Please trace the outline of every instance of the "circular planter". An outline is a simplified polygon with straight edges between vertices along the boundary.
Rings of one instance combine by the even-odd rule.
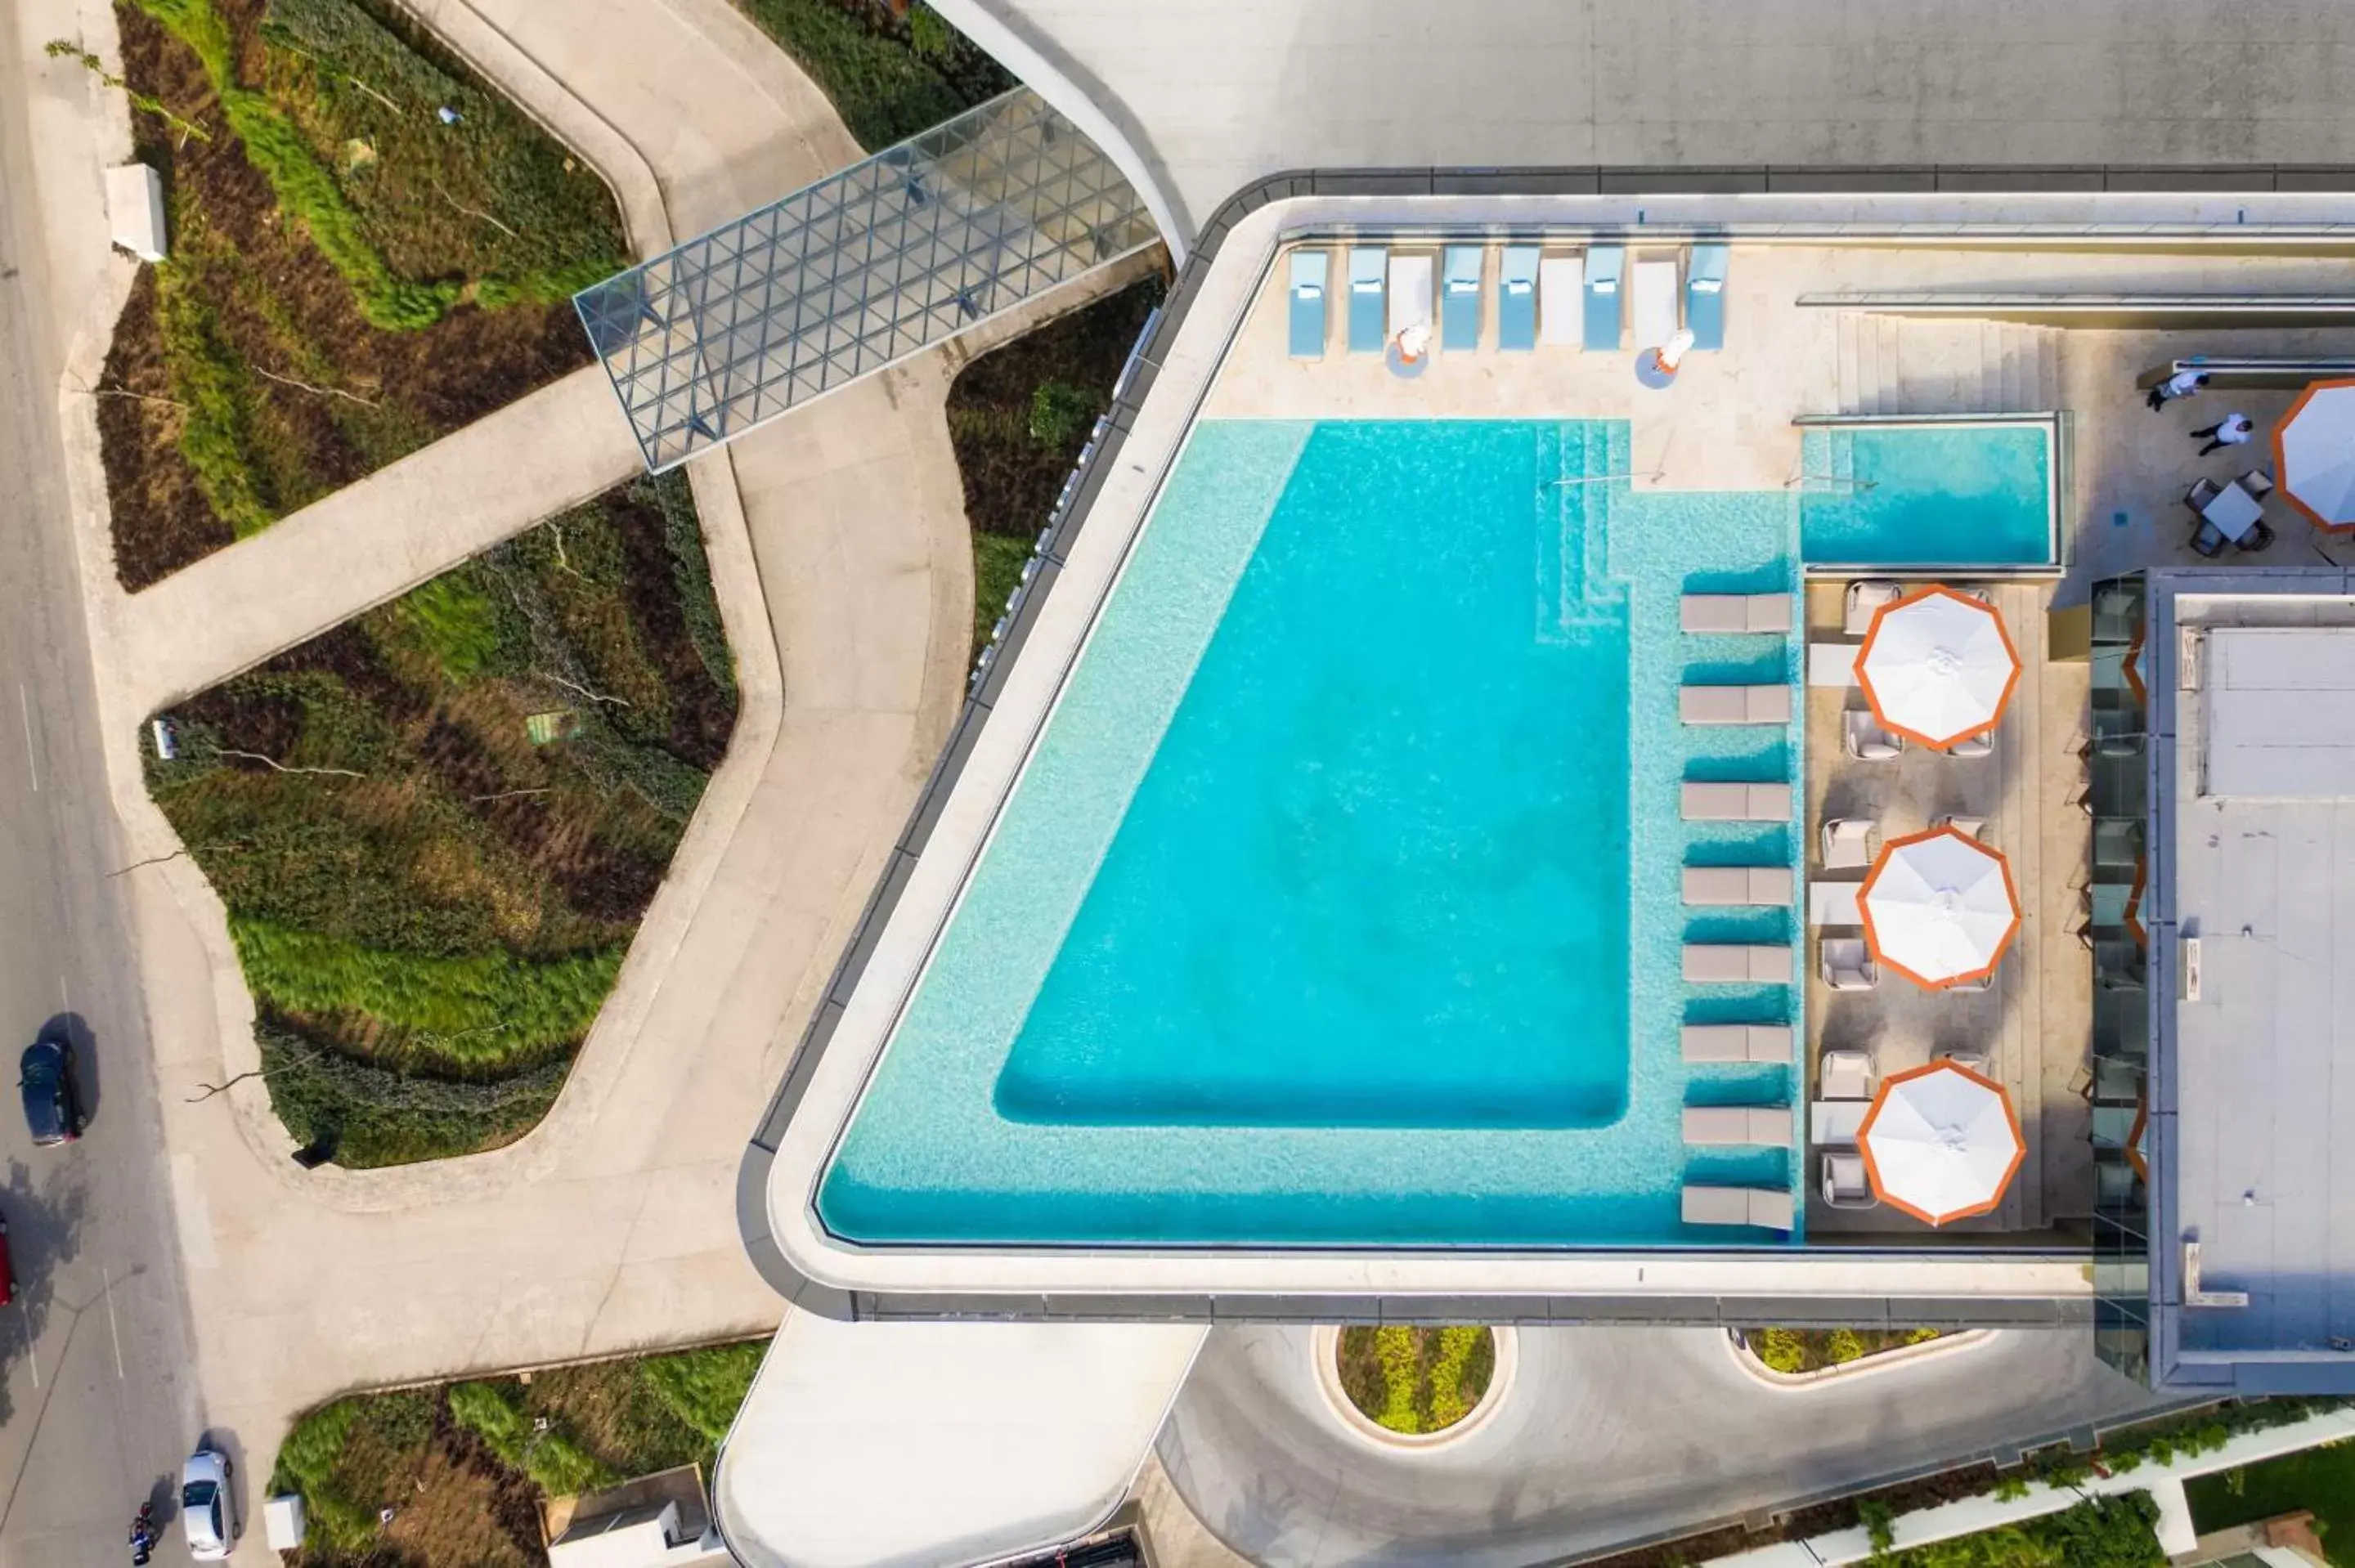
[[[1342,1427],[1368,1446],[1390,1452],[1432,1452],[1466,1440],[1484,1426],[1504,1402],[1518,1370],[1517,1331],[1509,1326],[1491,1326],[1495,1361],[1487,1387],[1462,1419],[1440,1431],[1409,1435],[1386,1428],[1359,1409],[1342,1384],[1339,1369],[1340,1328],[1324,1325],[1312,1330],[1310,1352],[1319,1389]]]

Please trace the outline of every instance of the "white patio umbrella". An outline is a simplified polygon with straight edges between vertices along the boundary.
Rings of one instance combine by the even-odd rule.
[[[2335,530],[2355,529],[2355,379],[2331,379],[2311,383],[2275,426],[2272,441],[2276,484],[2282,496],[2319,527]]]
[[[1877,610],[1857,657],[1858,678],[1874,715],[1882,726],[1928,747],[1943,748],[1991,728],[1998,722],[2020,673],[2020,662],[2000,617],[1989,604],[1939,584],[1906,595]]]
[[[1863,882],[1858,897],[1868,946],[1879,960],[1928,989],[1939,989],[1989,976],[2017,931],[2021,915],[2005,856],[1950,826],[1889,841]]]
[[[1949,1060],[1942,1059],[1886,1079],[1859,1129],[1858,1139],[1872,1187],[1882,1202],[1932,1225],[1989,1212],[1998,1205],[2024,1157],[2024,1139],[2007,1092],[1994,1081]]]

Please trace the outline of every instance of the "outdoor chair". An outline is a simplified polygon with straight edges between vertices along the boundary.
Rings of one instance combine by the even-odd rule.
[[[1714,634],[1788,633],[1792,620],[1792,597],[1785,593],[1735,594],[1687,593],[1680,597],[1680,629],[1689,634]]]
[[[1685,1107],[1682,1116],[1682,1141],[1689,1146],[1737,1146],[1789,1148],[1793,1139],[1793,1113],[1789,1107],[1760,1107],[1727,1106]]]
[[[1948,1050],[1939,1053],[1939,1059],[1950,1062],[1958,1066],[1984,1076],[1991,1076],[1993,1069],[1992,1058],[1988,1054],[1978,1052]]]
[[[1540,249],[1533,246],[1506,246],[1500,254],[1498,303],[1498,348],[1502,351],[1529,351],[1536,345],[1538,327],[1538,287]]]
[[[1818,1097],[1828,1100],[1870,1100],[1876,1086],[1873,1055],[1868,1050],[1837,1049],[1821,1052],[1818,1066]]]
[[[2260,501],[2275,488],[2275,482],[2269,471],[2262,466],[2253,468],[2240,477],[2238,482],[2248,493]]]
[[[1987,819],[1949,814],[1937,819],[1934,826],[1951,828],[1967,837],[1983,843],[1989,842],[1987,833]]]
[[[1992,755],[1995,748],[1992,730],[1961,739],[1946,748],[1944,755],[1955,759],[1982,759]]]
[[[1480,318],[1484,248],[1477,245],[1451,245],[1444,249],[1442,290],[1442,344],[1447,351],[1470,350],[1477,346]]]
[[[1875,989],[1880,977],[1877,962],[1872,959],[1866,942],[1860,938],[1826,938],[1821,944],[1820,972],[1823,981],[1829,989],[1838,991],[1858,991]]]
[[[2263,551],[2275,541],[2276,535],[2261,518],[2253,524],[2235,544],[2237,550],[2247,555]]]
[[[1789,725],[1793,710],[1791,688],[1785,683],[1739,685],[1688,684],[1679,689],[1680,721],[1687,726],[1722,726]]]
[[[1874,762],[1893,760],[1901,755],[1904,745],[1902,738],[1883,729],[1870,711],[1853,708],[1843,715],[1843,749],[1849,757],[1859,761]]]
[[[1879,1200],[1872,1189],[1867,1166],[1861,1155],[1854,1152],[1827,1152],[1821,1161],[1821,1197],[1829,1207],[1849,1209],[1866,1209],[1877,1206]]]
[[[1583,300],[1582,341],[1586,351],[1613,352],[1621,346],[1625,309],[1621,283],[1625,267],[1625,251],[1620,246],[1596,245],[1586,249],[1582,279]]]
[[[1833,819],[1824,821],[1821,836],[1822,859],[1825,869],[1863,869],[1871,863],[1878,836],[1877,822],[1870,819]]]
[[[2187,492],[2183,502],[2194,513],[2201,513],[2221,493],[2222,488],[2215,481],[2203,477],[2193,482]]]
[[[1792,1193],[1778,1189],[1720,1186],[1689,1185],[1680,1190],[1681,1218],[1686,1224],[1748,1226],[1787,1232],[1793,1228],[1796,1209]]]
[[[1313,359],[1324,356],[1327,334],[1327,284],[1330,257],[1322,249],[1295,250],[1290,260],[1289,353],[1292,357]]]
[[[2189,540],[2190,547],[2197,554],[2207,558],[2213,558],[2221,555],[2229,541],[2220,528],[2202,516]]]
[[[1694,335],[1693,349],[1708,352],[1723,348],[1725,331],[1724,287],[1730,261],[1730,248],[1721,244],[1698,244],[1690,247],[1686,282],[1685,325]]]
[[[1870,630],[1875,612],[1903,597],[1902,584],[1888,579],[1864,579],[1851,582],[1847,588],[1844,600],[1843,626],[1848,635],[1860,637]]]
[[[1382,354],[1385,344],[1387,249],[1380,247],[1353,247],[1348,250],[1349,283],[1347,334],[1348,350],[1354,354]]]
[[[1793,1032],[1788,1024],[1685,1024],[1681,1033],[1682,1058],[1689,1064],[1789,1063],[1792,1059]]]

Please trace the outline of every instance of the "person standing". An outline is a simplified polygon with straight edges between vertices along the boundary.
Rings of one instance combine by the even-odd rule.
[[[2147,395],[2147,406],[2154,410],[2161,409],[2167,402],[2194,396],[2208,384],[2211,376],[2205,371],[2185,369],[2177,371],[2164,381],[2152,387]]]
[[[2190,432],[2191,439],[2207,440],[2198,455],[2202,456],[2224,447],[2245,444],[2253,439],[2254,429],[2254,422],[2245,414],[2232,412],[2217,424]]]

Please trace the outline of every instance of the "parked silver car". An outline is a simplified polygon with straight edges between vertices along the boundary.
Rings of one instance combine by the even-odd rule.
[[[208,1446],[200,1446],[183,1465],[180,1503],[190,1554],[196,1561],[218,1561],[229,1558],[238,1532],[230,1482],[232,1467],[227,1456]]]

